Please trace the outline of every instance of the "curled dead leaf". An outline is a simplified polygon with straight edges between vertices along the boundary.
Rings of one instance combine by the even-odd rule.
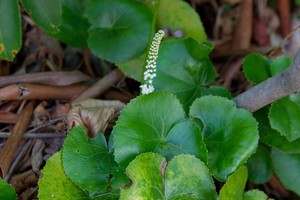
[[[77,103],[72,103],[72,107],[68,115],[68,124],[69,130],[75,126],[82,125],[88,129],[88,133],[90,137],[95,137],[98,132],[104,132],[110,122],[114,116],[115,112],[119,112],[123,108],[125,104],[119,101],[95,100],[97,99],[86,99],[86,100],[75,102]]]

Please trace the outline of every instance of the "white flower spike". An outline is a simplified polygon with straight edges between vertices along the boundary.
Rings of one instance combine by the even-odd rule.
[[[159,30],[155,35],[152,41],[149,52],[148,57],[146,61],[146,65],[145,69],[146,69],[143,75],[144,80],[144,84],[140,86],[141,90],[141,94],[148,94],[154,91],[154,88],[152,84],[153,80],[153,79],[156,75],[156,60],[158,56],[159,47],[162,39],[163,38],[165,33],[164,32],[163,30]]]

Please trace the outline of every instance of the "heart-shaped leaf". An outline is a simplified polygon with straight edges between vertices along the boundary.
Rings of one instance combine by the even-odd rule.
[[[256,84],[262,82],[270,77],[271,77],[270,64],[270,60],[263,56],[257,53],[251,53],[253,54],[249,54],[244,60],[243,65],[243,70],[245,75],[248,80]]]
[[[20,49],[21,47],[21,20],[19,7],[18,2],[17,0],[3,0],[0,3],[0,55],[0,59],[5,59],[11,61],[12,61]]]
[[[212,96],[205,96],[195,100],[190,109],[190,117],[201,120],[204,126],[203,132],[204,134],[203,138],[208,150],[208,167],[214,176],[221,181],[225,181],[230,174],[232,173],[249,158],[249,156],[253,154],[256,149],[258,142],[258,131],[257,122],[249,112],[243,109],[238,109],[233,101],[227,99],[222,97]]]
[[[101,58],[113,62],[125,62],[141,54],[146,49],[150,35],[152,18],[152,12],[144,5],[136,1],[128,0],[100,0],[102,1],[94,0],[90,0],[90,2],[87,11],[87,16],[92,25],[91,29],[89,31],[88,45],[95,54]]]
[[[276,101],[276,102],[272,103],[269,113],[270,123],[272,128],[276,130],[282,135],[286,137],[289,141],[293,141],[299,138],[300,138],[300,94],[293,94],[289,96],[288,96]]]
[[[108,152],[107,147],[106,141],[104,135],[100,134],[94,138],[89,138],[87,137],[85,128],[79,126],[74,128],[68,135],[66,139],[64,144],[63,155],[63,163],[64,169],[68,177],[77,185],[81,188],[90,192],[95,192],[100,193],[105,191],[111,183],[111,179],[110,175],[114,175],[119,174],[121,170],[122,170],[114,160],[113,154]],[[124,185],[128,183],[128,179],[124,184]]]
[[[241,167],[231,175],[228,178],[228,179],[225,184],[222,188],[220,192],[220,194],[218,200],[226,200],[230,199],[239,200],[243,200],[244,189],[245,189],[247,178],[247,168],[244,166]]]
[[[197,12],[187,3],[181,0],[161,0],[159,6],[156,24],[159,29],[168,28],[172,31],[176,31],[181,30],[184,37],[191,37],[195,39],[200,42],[203,42],[207,40],[207,37],[204,28]],[[145,4],[153,10],[155,5],[152,0],[144,0]]]
[[[47,200],[54,199],[58,200],[71,199],[77,199],[88,200],[90,199],[86,193],[86,192],[82,190],[78,187],[65,175],[62,164],[62,156],[61,150],[52,156],[47,162],[46,165],[42,171],[42,177],[39,181],[39,189],[38,198],[41,200]],[[6,199],[5,197],[0,199]]]
[[[248,160],[246,165],[248,170],[248,177],[250,181],[256,184],[262,184],[267,182],[271,177],[273,172],[272,167],[270,153],[264,148],[260,146],[259,146],[256,151]]]
[[[161,46],[157,62],[157,75],[154,79],[153,85],[155,89],[161,89],[173,92],[178,98],[183,105],[185,111],[188,112],[189,107],[195,99],[204,95],[213,94],[231,96],[225,89],[207,88],[206,86],[214,81],[216,74],[213,65],[208,57],[209,53],[212,51],[213,47],[210,43],[202,43],[200,44],[192,38],[182,40],[175,39],[164,42]]]
[[[300,186],[300,170],[299,172],[300,165],[300,154],[290,154],[286,153],[273,149],[271,154],[274,168],[274,170],[276,174],[281,182],[285,187],[286,188],[294,192],[299,195],[300,195],[299,184]]]
[[[179,155],[175,157],[166,165],[166,159],[159,154],[151,153],[143,153],[135,158],[128,166],[126,170],[132,180],[132,186],[128,189],[121,189],[121,199],[185,199],[189,200],[190,199],[211,200],[216,199],[216,193],[213,181],[208,170],[203,162],[191,155]]]
[[[115,150],[115,156],[116,160],[121,166],[125,167],[139,154],[143,152],[157,152],[170,159],[175,155],[185,153],[193,154],[204,161],[206,161],[206,149],[202,139],[202,135],[198,127],[191,122],[186,121],[183,109],[177,98],[172,93],[165,91],[158,91],[147,95],[140,96],[130,102],[123,110],[113,130]]]

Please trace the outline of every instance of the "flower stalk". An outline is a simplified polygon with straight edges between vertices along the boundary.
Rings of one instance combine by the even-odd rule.
[[[143,74],[143,78],[144,80],[142,85],[140,86],[141,90],[141,94],[148,94],[154,91],[153,82],[154,77],[155,79],[156,73],[156,61],[158,57],[158,53],[160,44],[162,39],[164,36],[164,32],[163,30],[159,30],[155,35],[153,39],[151,44],[146,62],[145,70]]]

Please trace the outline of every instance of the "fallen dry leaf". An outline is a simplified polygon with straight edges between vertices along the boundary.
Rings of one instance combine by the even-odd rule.
[[[45,148],[45,144],[42,140],[38,139],[39,140],[36,140],[34,145],[32,149],[31,157],[32,169],[34,172],[38,174],[43,163],[43,152]]]
[[[125,104],[119,101],[115,100],[111,101],[107,100],[85,99],[85,100],[73,102],[72,107],[68,115],[68,124],[69,130],[75,126],[82,125],[86,127],[88,131],[90,137],[95,137],[98,132],[104,132],[108,124],[114,116],[115,112],[119,112],[125,105]]]
[[[18,174],[15,175],[11,177],[10,182],[10,183],[16,191],[18,193],[25,189],[26,188],[30,187],[35,186],[38,180],[38,178],[36,174],[31,170],[28,170],[28,171]]]

